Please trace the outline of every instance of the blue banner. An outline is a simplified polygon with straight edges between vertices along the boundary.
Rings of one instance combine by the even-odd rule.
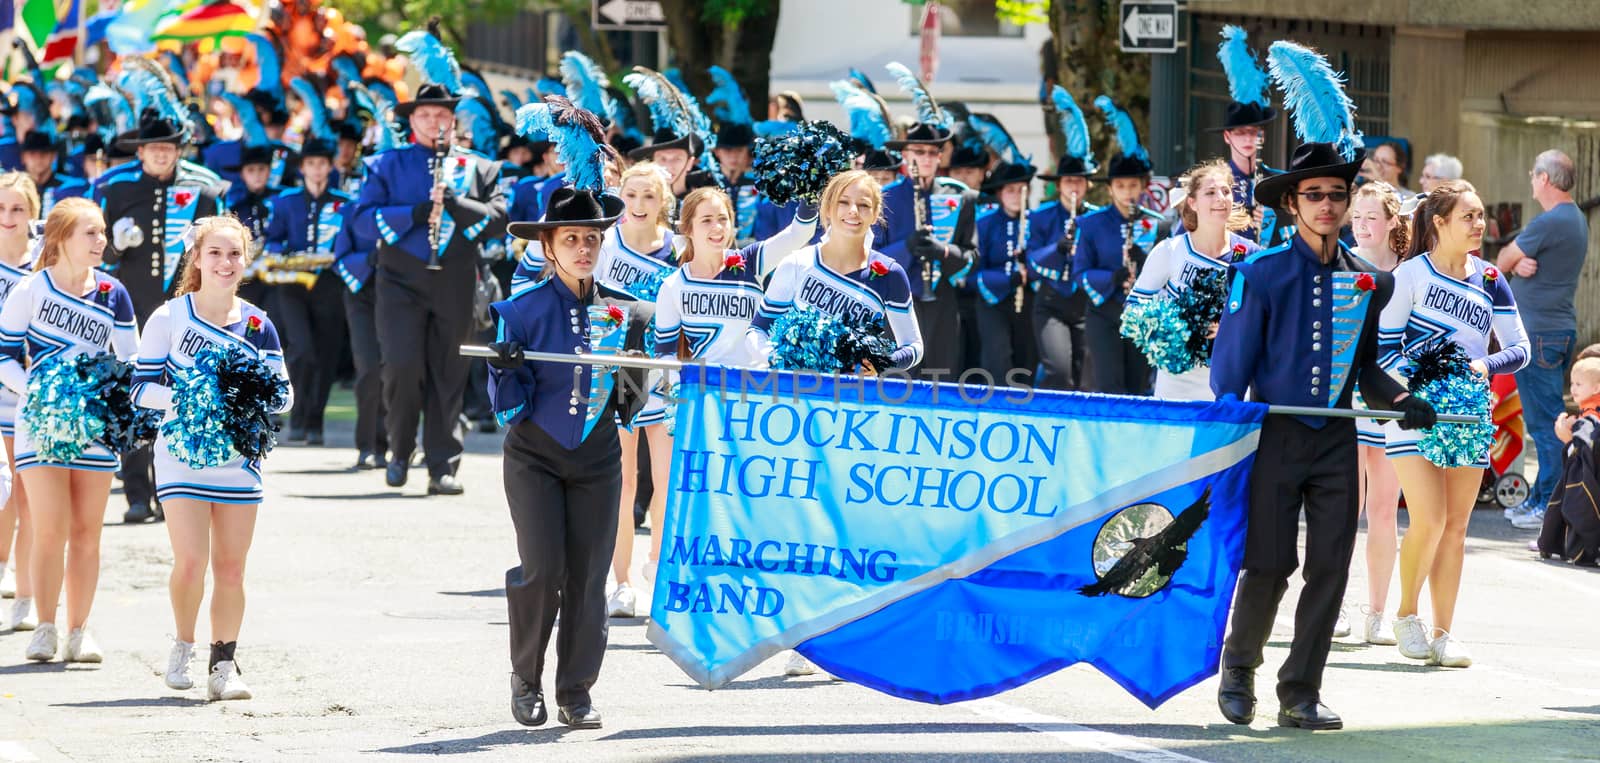
[[[1078,662],[1090,662],[1152,708],[1217,671],[1222,636],[1242,553],[1248,476],[1266,406],[1236,402],[1196,403],[727,369],[687,366],[681,377],[679,426],[648,637],[705,688],[718,688],[781,650],[794,648],[840,678],[906,698],[940,704],[994,695]]]

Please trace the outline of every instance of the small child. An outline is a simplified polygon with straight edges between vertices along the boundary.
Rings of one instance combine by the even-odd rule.
[[[1581,412],[1576,416],[1563,412],[1555,422],[1555,432],[1564,444],[1563,476],[1547,507],[1544,524],[1536,546],[1542,558],[1557,556],[1581,566],[1600,566],[1600,507],[1595,500],[1600,494],[1600,479],[1594,449],[1596,439],[1600,432],[1600,357],[1584,357],[1574,364],[1571,373],[1570,391]]]

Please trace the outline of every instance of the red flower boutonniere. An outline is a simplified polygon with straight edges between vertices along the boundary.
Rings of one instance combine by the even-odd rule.
[[[1242,243],[1237,243],[1232,248],[1232,253],[1236,259],[1244,256],[1248,252],[1247,247]]]
[[[174,204],[180,208],[187,207],[194,198],[194,194],[189,191],[176,191],[174,194]]]
[[[246,337],[258,332],[262,329],[263,323],[262,319],[258,316],[252,315],[246,321]]]
[[[1153,226],[1152,220],[1146,219],[1142,219],[1140,223],[1141,228],[1146,231],[1150,230]]]
[[[109,282],[102,281],[97,284],[97,295],[98,301],[102,304],[107,304],[114,286]]]
[[[875,260],[869,264],[868,268],[869,274],[869,278],[877,278],[887,275],[890,271],[887,265],[881,261]]]
[[[1375,290],[1376,286],[1375,279],[1371,273],[1360,273],[1355,280],[1355,285],[1359,290],[1369,292]]]
[[[611,305],[607,307],[605,314],[605,321],[608,326],[617,326],[625,319],[625,313],[621,308],[615,305]]]
[[[1483,272],[1483,280],[1486,282],[1493,282],[1499,279],[1501,275],[1497,268],[1488,265]]]
[[[949,209],[955,209],[958,207],[959,199],[951,198],[944,201],[944,205]]]
[[[338,213],[342,205],[342,201],[335,201],[331,203],[331,208],[334,213]]]
[[[742,272],[746,265],[746,261],[743,255],[737,252],[733,252],[726,256],[723,264],[725,269],[734,272]]]
[[[468,164],[468,157],[462,156],[457,158],[456,163],[458,168],[465,168]]]

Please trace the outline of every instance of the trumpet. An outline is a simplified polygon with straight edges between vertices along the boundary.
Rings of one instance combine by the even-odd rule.
[[[430,194],[443,183],[443,177],[448,146],[445,142],[445,128],[441,126],[437,129],[432,166],[432,185],[430,189]],[[440,244],[440,222],[437,220],[430,222],[429,233],[430,250],[426,266],[427,270],[437,271],[442,269],[439,252]],[[440,210],[439,205],[434,206],[435,214],[439,214]]]
[[[257,274],[256,280],[264,284],[278,285],[297,284],[309,290],[313,288],[320,274],[308,271],[289,271],[267,270]]]
[[[1014,299],[1014,314],[1022,314],[1027,290],[1026,251],[1026,239],[1028,231],[1028,195],[1029,187],[1024,186],[1020,211],[1018,217],[1018,223],[1019,229],[1014,244],[1007,244],[1013,247],[1012,255],[1015,259],[1015,265],[1022,273],[1022,282],[1018,287]]]

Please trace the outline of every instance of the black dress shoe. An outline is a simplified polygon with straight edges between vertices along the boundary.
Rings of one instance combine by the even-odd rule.
[[[491,434],[497,432],[499,428],[498,422],[492,417],[478,419],[477,430],[481,433]]]
[[[371,470],[377,468],[376,458],[375,454],[370,451],[360,451],[355,466],[356,470]]]
[[[542,693],[514,673],[511,677],[512,699],[512,713],[515,720],[525,726],[540,726],[547,722],[547,710]]]
[[[427,491],[429,495],[460,495],[464,493],[464,488],[456,477],[450,474],[445,474],[430,479]]]
[[[391,487],[401,487],[406,484],[408,476],[408,471],[403,461],[391,461],[386,468],[386,483]]]
[[[324,433],[322,429],[318,428],[309,430],[306,434],[306,444],[310,446],[320,446],[324,445]]]
[[[125,524],[143,524],[155,518],[156,514],[148,503],[137,503],[129,506],[124,515],[123,520]]]
[[[1253,721],[1256,707],[1256,700],[1254,692],[1254,671],[1249,668],[1224,668],[1218,695],[1218,705],[1224,717],[1234,724],[1247,725]]]
[[[564,706],[559,710],[558,719],[570,728],[579,729],[597,729],[602,727],[602,718],[600,713],[590,705]]]
[[[1310,730],[1334,730],[1343,728],[1342,719],[1330,709],[1317,700],[1308,700],[1290,707],[1281,708],[1278,717],[1279,726],[1299,728]]]

